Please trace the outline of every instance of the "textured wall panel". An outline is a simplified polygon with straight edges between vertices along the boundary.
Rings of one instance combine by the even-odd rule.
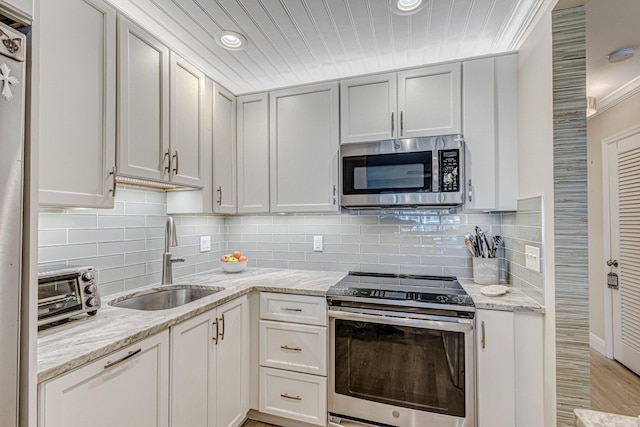
[[[573,412],[574,408],[590,408],[589,308],[588,303],[587,190],[587,143],[585,106],[586,65],[585,8],[580,7],[553,12],[552,18],[553,37],[554,155],[555,284],[556,322],[557,426],[574,426]]]

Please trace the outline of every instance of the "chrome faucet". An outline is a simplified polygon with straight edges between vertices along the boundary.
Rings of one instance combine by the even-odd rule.
[[[161,285],[164,285],[173,283],[172,270],[172,264],[175,262],[183,262],[186,260],[182,257],[173,257],[170,251],[170,247],[174,247],[178,246],[176,228],[174,220],[172,217],[168,217],[165,226],[165,248],[163,258],[163,265]]]

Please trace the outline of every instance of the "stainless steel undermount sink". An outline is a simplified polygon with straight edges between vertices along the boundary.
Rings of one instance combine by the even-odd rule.
[[[219,292],[224,289],[219,287],[209,287],[189,285],[166,285],[159,288],[155,288],[128,296],[121,300],[116,300],[108,304],[119,308],[127,308],[148,311],[153,311],[169,309],[178,307]]]

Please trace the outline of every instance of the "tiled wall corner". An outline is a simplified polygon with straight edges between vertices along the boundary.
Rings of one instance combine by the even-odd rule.
[[[97,209],[41,210],[39,216],[39,265],[69,264],[92,265],[97,271],[97,278],[102,296],[146,285],[160,282],[162,267],[162,255],[164,251],[164,229],[166,218],[166,196],[164,192],[122,187],[118,191],[113,209]],[[185,256],[185,263],[174,264],[174,277],[179,277],[199,271],[215,268],[215,262],[221,254],[224,246],[224,218],[212,216],[177,216],[175,221],[180,245],[171,251],[176,256]],[[199,239],[200,235],[210,235],[212,239],[212,251],[204,253],[199,253]]]
[[[544,262],[545,254],[543,242],[543,217],[542,213],[543,199],[539,196],[518,201],[518,211],[502,214],[502,231],[504,239],[504,254],[509,283],[521,290],[540,304],[544,306]],[[541,255],[540,259],[541,267],[540,273],[525,268],[525,244],[541,248]]]

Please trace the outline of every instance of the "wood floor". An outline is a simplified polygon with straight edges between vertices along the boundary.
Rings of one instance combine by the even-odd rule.
[[[273,425],[264,423],[257,421],[251,420],[247,420],[243,425],[242,427],[279,427]]]
[[[595,410],[614,413],[631,416],[636,416],[640,415],[640,377],[619,363],[609,359],[601,354],[597,351],[591,349],[591,408]]]

